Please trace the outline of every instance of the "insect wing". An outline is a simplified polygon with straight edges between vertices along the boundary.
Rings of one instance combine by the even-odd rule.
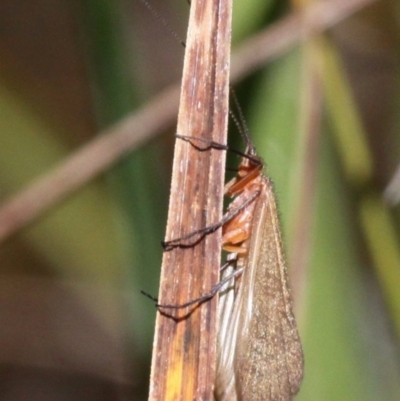
[[[235,377],[233,373],[234,359],[234,352],[238,328],[239,318],[238,314],[234,313],[234,309],[237,305],[235,301],[235,277],[224,286],[219,295],[218,314],[219,318],[217,356],[217,368],[215,392],[216,401],[237,401],[236,392]],[[234,262],[221,274],[221,281],[228,277],[234,272],[235,268]]]
[[[260,194],[255,206],[249,253],[237,299],[240,309],[234,361],[237,401],[290,401],[298,391],[303,375],[303,352],[293,313],[283,252],[276,204],[270,181],[264,176]]]

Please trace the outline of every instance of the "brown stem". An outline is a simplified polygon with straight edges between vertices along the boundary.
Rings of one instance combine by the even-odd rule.
[[[185,56],[177,131],[178,135],[196,137],[221,144],[226,144],[228,107],[231,15],[231,0],[197,0],[192,2]],[[149,400],[212,400],[215,377],[216,337],[216,298],[202,304],[176,310],[161,310],[157,316]],[[220,221],[222,217],[225,159],[225,151],[215,149],[200,151],[188,141],[176,138],[166,240],[178,238]],[[206,236],[194,246],[186,248],[176,247],[164,253],[160,285],[159,303],[166,305],[181,305],[209,292],[218,281],[221,249],[221,229]]]

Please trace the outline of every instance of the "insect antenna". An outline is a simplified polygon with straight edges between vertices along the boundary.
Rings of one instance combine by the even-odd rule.
[[[230,115],[236,126],[242,138],[245,143],[247,148],[246,152],[250,155],[255,155],[256,153],[255,147],[250,137],[249,129],[246,123],[243,112],[235,92],[231,86],[230,88],[230,92],[232,100],[239,118],[235,115],[231,108],[230,111]]]
[[[162,24],[172,36],[175,40],[177,40],[185,49],[186,45],[186,44],[173,28],[172,30],[170,25],[166,19],[160,15],[160,13],[146,0],[140,0],[142,3],[152,15],[152,16]],[[190,1],[189,4],[190,6]]]

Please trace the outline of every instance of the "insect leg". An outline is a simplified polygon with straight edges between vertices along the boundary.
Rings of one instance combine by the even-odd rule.
[[[221,221],[191,233],[185,236],[168,241],[162,242],[162,247],[163,245],[165,251],[171,250],[177,247],[182,248],[189,248],[195,245],[202,240],[205,236],[214,232],[235,217],[260,195],[260,191],[255,191],[253,195],[247,199],[244,203],[235,209],[225,214]],[[190,240],[198,235],[198,238],[186,244],[185,241]]]
[[[215,296],[224,286],[228,282],[233,278],[243,273],[243,268],[241,268],[236,270],[232,273],[227,276],[212,288],[208,293],[201,296],[197,298],[180,305],[156,304],[156,308],[178,309],[182,309],[190,306],[196,304],[204,302],[209,300]],[[157,300],[146,293],[142,291],[142,294],[146,296],[155,301]],[[229,265],[232,262],[228,261],[228,262],[224,264],[221,268],[222,269]]]

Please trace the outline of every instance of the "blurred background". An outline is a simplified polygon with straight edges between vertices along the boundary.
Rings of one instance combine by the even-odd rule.
[[[400,104],[399,69],[400,5],[396,0],[358,1],[360,9],[324,34],[318,34],[281,52],[277,58],[236,79],[235,88],[254,141],[274,181],[279,203],[298,320],[305,350],[305,380],[296,401],[392,401],[400,399],[400,253],[399,230],[400,208],[396,201],[400,188],[396,182],[387,190],[400,163]],[[66,192],[62,199],[19,230],[2,233],[0,248],[0,400],[147,400],[155,310],[152,302],[140,295],[140,288],[157,295],[162,252],[160,245],[166,223],[175,123],[172,117],[129,154],[117,158],[113,165],[75,191]],[[161,17],[168,21],[169,29],[138,0],[34,0],[0,0],[0,225],[18,218],[3,207],[42,176],[48,174],[86,144],[98,139],[108,129],[132,112],[146,106],[161,91],[180,82],[184,50],[169,30],[185,38],[189,9],[185,0],[148,0]],[[234,0],[233,49],[246,48],[252,36],[272,29],[294,10],[314,5],[316,1]],[[288,23],[283,32],[300,37],[299,25]],[[232,147],[243,148],[237,134],[231,130]],[[40,202],[32,196],[26,210]],[[68,182],[68,177],[53,184],[62,187]],[[227,163],[237,166],[235,155]]]

